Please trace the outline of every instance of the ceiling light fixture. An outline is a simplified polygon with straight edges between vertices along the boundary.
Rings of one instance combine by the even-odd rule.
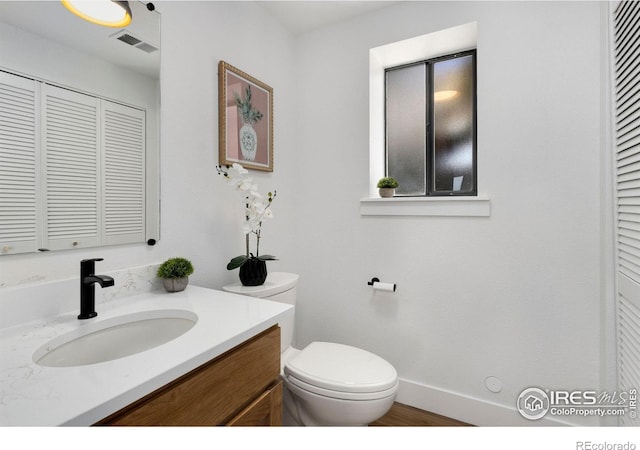
[[[132,21],[132,14],[128,1],[104,0],[60,0],[66,8],[78,16],[88,21],[99,25],[119,28],[127,26]]]

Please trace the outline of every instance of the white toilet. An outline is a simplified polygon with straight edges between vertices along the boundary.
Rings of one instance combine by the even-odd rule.
[[[335,343],[313,342],[300,351],[292,347],[295,314],[291,314],[281,322],[281,374],[284,380],[284,401],[283,424],[288,425],[325,426],[363,426],[375,421],[388,412],[394,402],[399,384],[396,370],[391,364],[378,356],[359,348]],[[222,287],[226,291],[295,305],[298,274],[275,272],[270,273],[262,286],[248,287],[237,283]]]

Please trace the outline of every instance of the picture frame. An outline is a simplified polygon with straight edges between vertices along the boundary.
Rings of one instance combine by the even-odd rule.
[[[220,61],[218,66],[219,90],[219,165],[241,164],[245,168],[273,172],[273,88],[224,61]]]

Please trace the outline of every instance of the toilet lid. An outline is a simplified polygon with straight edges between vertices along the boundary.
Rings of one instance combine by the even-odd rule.
[[[394,367],[382,358],[365,350],[341,344],[322,342],[312,342],[294,358],[285,364],[284,371],[285,373],[316,387],[341,392],[364,393],[378,392],[393,388],[397,383],[397,373]]]

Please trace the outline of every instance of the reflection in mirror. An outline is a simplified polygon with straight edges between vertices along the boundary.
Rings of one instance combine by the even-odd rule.
[[[94,0],[90,1],[84,0],[61,0],[64,6],[72,13],[82,18],[98,25],[123,28],[131,23],[131,10],[128,1]]]
[[[0,113],[4,119],[0,123],[0,255],[46,250],[67,249],[127,243],[155,242],[159,237],[159,209],[160,15],[149,2],[129,1],[133,21],[123,29],[96,25],[73,15],[58,1],[0,1],[0,94],[4,85],[9,96],[15,97],[15,86],[27,81],[27,92],[33,91],[33,149],[28,157],[14,120],[18,116],[16,103],[4,103],[0,96]],[[52,103],[47,96],[51,85],[96,101],[96,123],[95,138],[98,143],[94,153],[96,177],[92,189],[98,193],[94,199],[95,219],[98,225],[92,239],[76,239],[72,228],[57,229],[56,233],[69,237],[64,242],[50,247],[48,237],[50,192],[46,169],[51,133],[46,128],[52,116],[45,108]],[[107,215],[104,196],[108,165],[99,161],[109,152],[107,130],[114,127],[105,123],[107,111],[122,111],[119,105],[138,116],[142,115],[141,141],[141,199],[135,213],[142,218],[142,232],[133,240],[105,237]],[[15,174],[33,172],[33,192],[25,202],[25,191]],[[111,203],[112,216],[131,216],[132,206],[126,201]],[[86,203],[86,198],[76,198],[75,194],[65,194],[70,207],[64,212],[69,217],[74,215],[74,204]],[[124,156],[124,165],[113,169],[121,176],[132,170]],[[79,171],[80,159],[74,156],[64,163]],[[65,126],[73,132],[78,131],[70,120]],[[69,142],[64,148],[71,154],[75,151]],[[125,154],[124,144],[114,151]],[[118,137],[126,137],[125,131],[118,131]],[[37,229],[33,232],[28,229],[32,223]],[[33,208],[33,218],[27,210]]]

